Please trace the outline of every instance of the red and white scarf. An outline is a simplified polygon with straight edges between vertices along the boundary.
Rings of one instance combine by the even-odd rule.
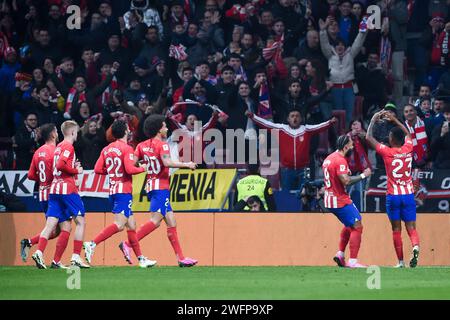
[[[65,114],[70,114],[71,109],[73,104],[74,99],[77,93],[77,91],[73,86],[69,91],[69,93],[66,100],[65,110]],[[79,104],[86,101],[86,95],[84,90],[83,92],[79,93],[78,98],[78,104]]]
[[[410,132],[413,143],[413,154],[415,162],[419,163],[424,161],[428,151],[428,140],[426,132],[425,125],[424,121],[417,117],[416,124],[412,126],[406,121],[405,123],[408,130]]]
[[[108,104],[110,100],[110,95],[112,94],[110,93],[119,88],[118,82],[116,76],[113,76],[113,77],[110,84],[105,90],[102,94],[101,99],[101,105],[102,107]],[[102,75],[102,80],[101,78],[102,83],[105,79],[107,75]]]
[[[169,57],[173,57],[175,59],[179,61],[183,61],[187,59],[188,57],[188,56],[185,50],[186,50],[186,47],[181,44],[177,45],[170,45],[169,50]]]

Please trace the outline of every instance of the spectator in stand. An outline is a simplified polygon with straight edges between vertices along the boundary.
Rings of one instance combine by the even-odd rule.
[[[409,132],[410,132],[413,143],[413,167],[424,168],[426,164],[428,168],[432,164],[428,163],[429,161],[429,146],[428,137],[426,131],[425,122],[418,117],[416,109],[413,105],[408,104],[404,107],[403,112],[405,120],[405,125]]]
[[[432,134],[431,149],[432,158],[434,162],[432,167],[435,169],[450,169],[450,132],[449,128],[450,120],[450,104],[446,103],[442,111],[444,118],[445,119],[443,123],[435,127]]]
[[[330,70],[330,80],[334,85],[332,92],[335,109],[346,111],[346,123],[349,123],[352,118],[354,106],[355,96],[353,87],[354,75],[354,60],[360,51],[368,32],[360,31],[352,45],[347,48],[343,40],[339,40],[336,46],[332,47],[329,41],[325,30],[333,18],[328,17],[326,22],[320,21],[320,42],[323,53],[328,60],[328,66]]]
[[[208,11],[205,11],[202,22],[199,29],[197,36],[198,39],[205,44],[208,44],[208,47],[214,52],[223,50],[225,46],[224,33],[223,29],[219,27],[220,17],[219,11],[212,12]]]
[[[438,96],[434,99],[433,106],[433,110],[435,114],[435,116],[433,120],[433,127],[439,126],[445,121],[443,113],[443,109],[446,102],[446,100],[442,97]]]
[[[394,81],[393,94],[393,98],[398,104],[403,95],[404,76],[404,72],[403,68],[406,49],[406,35],[408,19],[408,14],[407,1],[401,0],[391,0],[386,2],[387,15],[389,19],[389,34],[392,44],[392,70]]]
[[[81,128],[81,135],[77,140],[74,145],[77,155],[84,169],[89,170],[94,169],[96,161],[99,157],[101,151],[106,145],[106,141],[105,130],[102,125],[102,118],[101,113],[88,119]]]
[[[232,103],[232,100],[235,96],[237,92],[237,87],[235,77],[235,73],[234,69],[230,66],[226,66],[221,70],[221,74],[216,86],[215,87],[218,96],[217,101],[218,106],[222,109],[228,109],[230,104]]]
[[[128,88],[124,90],[123,94],[125,102],[126,101],[131,101],[135,106],[138,102],[141,95],[145,93],[143,89],[140,81],[138,75],[134,74],[132,74],[129,79],[129,83]]]
[[[61,112],[57,108],[55,103],[50,102],[50,92],[49,88],[45,85],[41,85],[36,87],[36,97],[29,99],[24,99],[23,96],[27,89],[21,81],[17,81],[16,86],[16,91],[13,98],[13,103],[17,111],[19,111],[22,115],[26,115],[27,113],[32,112],[36,115],[38,120],[38,124],[41,125],[48,123],[52,123],[59,127],[64,120]]]
[[[70,88],[65,85],[55,74],[53,69],[49,68],[46,72],[51,75],[51,78],[55,85],[62,94],[63,96],[67,97],[64,117],[69,118],[71,114],[77,114],[82,102],[87,102],[91,110],[91,114],[95,114],[99,112],[99,109],[97,105],[96,98],[100,96],[110,84],[119,66],[117,62],[114,67],[111,68],[110,73],[101,83],[92,89],[87,89],[86,79],[82,76],[77,76],[74,87]]]
[[[15,77],[16,73],[20,70],[21,66],[17,59],[17,54],[15,49],[11,47],[6,47],[4,54],[4,62],[0,70],[0,94],[11,94],[15,89]]]
[[[359,91],[359,94],[364,98],[363,103],[363,115],[370,114],[369,109],[374,108],[378,109],[381,106],[385,105],[388,99],[388,87],[387,80],[379,63],[379,55],[375,52],[371,52],[368,56],[367,62],[360,65],[356,68],[355,76]]]
[[[312,136],[326,130],[338,120],[335,118],[317,125],[302,125],[303,120],[300,111],[294,109],[289,112],[288,119],[288,124],[273,123],[255,115],[254,113],[248,110],[244,113],[253,120],[258,127],[270,130],[279,129],[279,143],[281,183],[282,190],[301,190],[305,179],[304,170],[310,164],[309,153],[310,140]]]
[[[353,152],[346,157],[348,162],[349,168],[353,175],[357,175],[363,173],[366,168],[372,169],[371,163],[370,163],[368,155],[368,147],[365,138],[366,133],[364,128],[362,119],[355,119],[350,122],[350,130],[347,134],[353,142]],[[362,209],[362,192],[365,188],[366,180],[363,180],[358,183],[351,186],[348,192],[350,195],[355,205],[360,212]]]
[[[167,118],[170,130],[177,130],[177,139],[175,142],[172,138],[171,141],[176,143],[177,146],[179,159],[184,162],[194,162],[200,165],[196,168],[206,168],[205,159],[203,157],[203,153],[206,147],[210,142],[203,140],[203,135],[210,129],[214,128],[216,125],[218,117],[218,112],[214,111],[211,117],[207,123],[198,123],[203,127],[196,127],[194,123],[198,122],[198,118],[193,114],[188,115],[184,124],[180,123],[181,117],[174,116],[170,111],[167,114]],[[202,154],[195,154],[198,150],[195,146],[198,141],[202,141]],[[189,151],[185,149],[189,147]],[[212,158],[209,159],[211,162]]]
[[[56,43],[52,40],[48,30],[43,28],[39,29],[39,36],[36,43],[32,44],[30,49],[31,53],[31,61],[34,67],[39,67],[43,66],[45,58],[50,58],[54,61],[59,61],[62,56],[62,49],[59,43]]]
[[[417,71],[416,76],[423,82],[427,81],[433,89],[437,86],[440,77],[444,71],[441,65],[442,49],[441,49],[443,37],[441,37],[441,34],[445,34],[444,27],[445,20],[440,16],[434,16],[429,23],[429,25],[424,31],[419,41],[420,48],[418,49],[424,51],[426,55],[422,61],[417,61],[416,67]],[[427,70],[431,71],[427,76]]]
[[[124,16],[125,24],[127,29],[131,27],[130,16],[132,15],[132,11],[137,11],[139,15],[143,17],[143,22],[149,27],[154,27],[158,35],[162,39],[164,35],[164,30],[159,13],[153,6],[153,4],[147,0],[131,0],[131,4],[130,11],[126,12]]]
[[[15,169],[20,170],[27,170],[31,162],[34,153],[38,147],[39,134],[37,129],[38,125],[38,119],[37,114],[33,113],[29,113],[26,117],[24,121],[22,126],[18,129],[13,139],[13,146],[15,153],[16,165]]]
[[[159,57],[160,59],[167,60],[168,53],[167,46],[161,42],[160,37],[158,34],[158,28],[155,26],[149,26],[145,35],[145,43],[138,56],[138,58],[142,58],[145,59],[148,65],[151,65],[155,57]]]
[[[323,65],[327,65],[328,61],[323,54],[320,46],[319,33],[315,30],[311,30],[307,32],[305,41],[300,42],[299,46],[295,49],[293,54],[298,61],[300,66],[305,66],[308,61],[314,59],[320,60]]]
[[[353,15],[356,19],[356,22],[359,24],[361,22],[363,15],[365,12],[364,4],[360,1],[353,1],[352,5],[352,9],[351,11]]]
[[[116,31],[112,31],[109,35],[107,44],[107,48],[100,51],[97,63],[101,66],[105,64],[112,64],[112,62],[117,61],[120,65],[117,75],[118,79],[122,81],[125,79],[127,73],[131,67],[131,61],[129,53],[129,49],[121,46],[121,36],[120,32]]]
[[[56,73],[59,79],[68,87],[73,87],[76,77],[74,62],[74,60],[70,57],[64,57],[61,61],[60,66],[56,69]],[[53,69],[53,65],[54,65],[53,61],[50,59],[46,59],[44,63],[44,70],[49,70]]]
[[[340,2],[339,9],[336,13],[335,19],[339,26],[339,37],[343,40],[346,47],[351,46],[355,39],[358,33],[359,24],[358,23],[357,18],[353,15],[352,10],[352,1],[348,0],[344,0]]]
[[[204,104],[215,104],[217,99],[217,93],[214,87],[207,81],[203,79],[200,79],[200,75],[196,74],[196,76],[189,81],[185,86],[183,92],[183,96],[184,100],[188,99],[197,102],[197,104],[192,104],[194,103],[187,104],[186,109],[184,116],[185,118],[189,114],[195,114],[199,120],[205,123],[208,121],[212,114],[212,110]]]

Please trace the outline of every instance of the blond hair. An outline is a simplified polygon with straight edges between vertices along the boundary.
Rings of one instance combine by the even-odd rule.
[[[70,129],[75,128],[73,127],[77,128],[79,127],[77,123],[75,121],[71,120],[66,120],[61,126],[61,132],[62,132],[64,136],[66,136]]]

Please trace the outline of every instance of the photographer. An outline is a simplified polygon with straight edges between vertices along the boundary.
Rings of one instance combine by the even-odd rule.
[[[322,179],[316,180],[311,181],[310,168],[305,168],[305,182],[303,186],[300,194],[301,202],[301,212],[324,212],[323,200],[324,192],[324,184]]]
[[[74,145],[75,149],[83,168],[88,170],[93,169],[102,149],[106,146],[106,142],[105,131],[102,125],[102,116],[100,113],[89,118],[84,124],[81,128],[81,134],[77,140]]]

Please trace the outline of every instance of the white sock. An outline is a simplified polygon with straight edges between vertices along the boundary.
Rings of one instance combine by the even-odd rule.
[[[335,254],[339,257],[345,258],[343,257],[345,257],[345,253],[341,251],[339,251]]]
[[[349,262],[351,265],[356,264],[357,263],[357,259],[350,259]]]
[[[40,252],[39,248],[38,251],[37,249],[35,253],[39,255],[39,254],[42,255],[43,254],[41,250]]]

